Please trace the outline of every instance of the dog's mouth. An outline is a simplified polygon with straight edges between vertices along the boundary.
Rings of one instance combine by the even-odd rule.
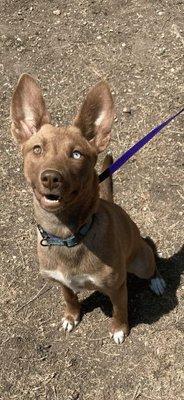
[[[44,195],[45,201],[47,201],[49,203],[58,203],[62,198],[61,196],[53,194],[47,194],[49,195]]]
[[[62,207],[64,203],[64,200],[62,196],[58,194],[50,194],[52,193],[47,194],[43,194],[39,192],[36,190],[34,190],[34,193],[42,208],[43,208],[49,211],[54,211]]]
[[[69,193],[68,195],[66,192],[64,196],[61,196],[60,192],[59,194],[51,193],[43,193],[38,190],[35,188],[33,188],[33,192],[34,192],[36,198],[40,204],[43,209],[53,212],[65,207],[65,206],[74,201],[74,200],[79,193],[79,191],[77,190],[75,190]]]
[[[50,209],[54,209],[54,210],[61,207],[63,204],[63,197],[57,194],[45,194],[41,196],[41,200],[40,202],[42,207],[45,208]]]

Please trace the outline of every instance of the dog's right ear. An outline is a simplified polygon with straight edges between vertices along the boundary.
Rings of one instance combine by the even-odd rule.
[[[31,76],[27,74],[23,74],[20,78],[13,94],[10,111],[11,119],[12,122],[11,127],[12,134],[21,145],[35,133],[39,130],[42,125],[50,122],[50,117],[45,105],[45,102],[40,88],[36,81]]]

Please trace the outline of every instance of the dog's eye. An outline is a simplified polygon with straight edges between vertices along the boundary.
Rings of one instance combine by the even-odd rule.
[[[33,148],[33,150],[34,154],[39,155],[42,153],[42,147],[39,145],[35,145]]]
[[[81,152],[76,150],[72,152],[72,158],[76,159],[80,159],[82,155],[83,154],[79,153]]]

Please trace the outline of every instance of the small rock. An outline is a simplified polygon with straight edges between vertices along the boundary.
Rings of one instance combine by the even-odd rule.
[[[159,49],[159,54],[162,55],[166,52],[166,49],[164,47]]]
[[[59,16],[61,14],[61,10],[57,9],[53,11],[53,14],[57,16]]]
[[[126,113],[131,114],[131,109],[127,107],[124,107],[123,109],[123,113]]]
[[[25,47],[23,46],[20,47],[16,50],[19,52],[23,52],[25,49]]]
[[[165,13],[163,11],[159,11],[158,14],[160,16],[161,16]]]

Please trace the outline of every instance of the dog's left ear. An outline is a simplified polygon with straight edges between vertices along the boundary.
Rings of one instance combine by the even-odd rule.
[[[103,151],[107,147],[110,140],[110,133],[114,115],[114,109],[112,97],[110,90],[108,86],[105,82],[100,82],[91,89],[88,94],[79,112],[74,121],[74,125],[80,129],[83,135],[88,140],[95,145],[97,151],[99,152]]]

